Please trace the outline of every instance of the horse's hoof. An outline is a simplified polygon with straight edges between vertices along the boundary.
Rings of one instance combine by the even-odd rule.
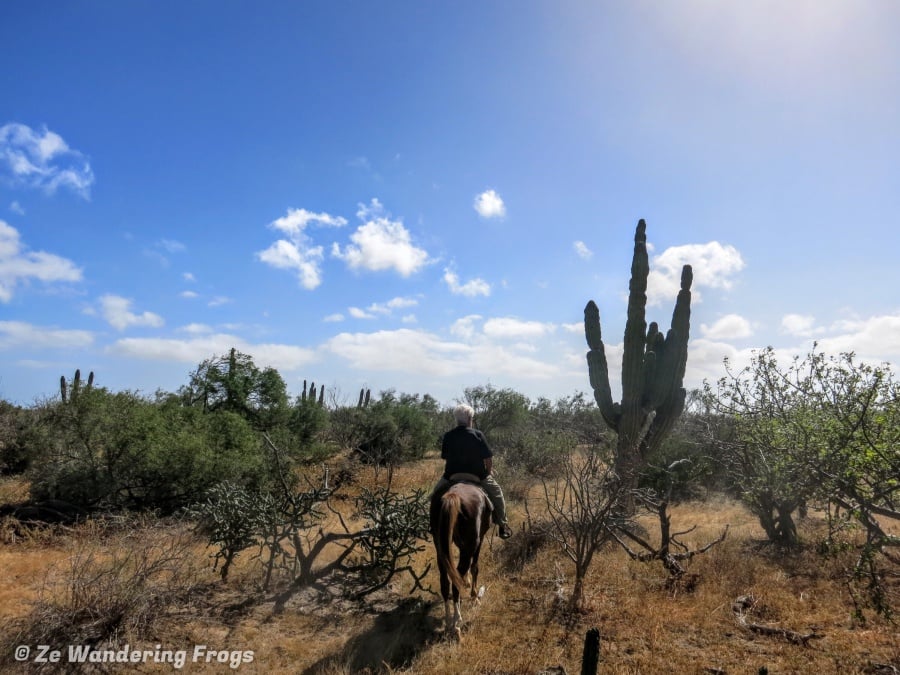
[[[460,627],[455,627],[451,635],[451,640],[457,642],[461,642],[462,635]]]
[[[483,585],[479,587],[479,588],[476,595],[476,598],[479,599],[483,598],[485,594],[485,590],[486,590],[484,585]]]

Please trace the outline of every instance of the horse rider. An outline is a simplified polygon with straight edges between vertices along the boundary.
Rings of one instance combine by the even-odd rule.
[[[457,426],[443,435],[441,456],[445,461],[445,471],[432,492],[432,514],[440,496],[451,486],[453,481],[465,480],[479,484],[487,495],[493,507],[493,522],[499,526],[499,538],[508,539],[512,533],[507,520],[505,501],[501,488],[492,475],[492,452],[483,433],[473,427],[474,411],[472,407],[461,403],[453,411]]]

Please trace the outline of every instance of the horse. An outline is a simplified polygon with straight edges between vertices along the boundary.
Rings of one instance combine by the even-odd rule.
[[[435,496],[432,502],[432,529],[440,577],[441,592],[445,607],[445,626],[447,634],[459,640],[461,635],[460,593],[467,587],[465,575],[471,571],[470,597],[477,602],[480,597],[477,586],[479,552],[486,533],[490,530],[493,508],[487,496],[481,488],[471,483],[459,482],[453,485],[439,498]],[[451,554],[451,542],[456,544],[459,552],[459,564],[454,567]]]

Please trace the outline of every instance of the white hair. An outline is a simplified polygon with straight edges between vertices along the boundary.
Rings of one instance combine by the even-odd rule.
[[[464,404],[460,404],[454,408],[453,412],[455,420],[459,424],[464,424],[468,426],[473,421],[475,412],[471,406]]]

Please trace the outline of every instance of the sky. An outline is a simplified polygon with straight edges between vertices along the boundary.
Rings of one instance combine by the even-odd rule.
[[[590,299],[597,303],[617,392],[634,227],[645,218],[652,262],[647,318],[668,329],[683,263],[695,271],[686,387],[724,376],[723,359],[740,368],[757,349],[772,345],[783,359],[818,346],[827,353],[854,351],[862,361],[900,363],[900,41],[900,5],[891,0],[544,2],[240,2],[155,0],[58,2],[7,0],[0,9],[0,398],[26,406],[57,394],[59,376],[94,371],[96,385],[146,394],[179,389],[202,361],[236,348],[280,372],[294,395],[306,380],[325,385],[336,403],[355,401],[360,387],[430,395],[451,404],[472,386],[510,387],[534,400],[589,392],[582,310]]]

